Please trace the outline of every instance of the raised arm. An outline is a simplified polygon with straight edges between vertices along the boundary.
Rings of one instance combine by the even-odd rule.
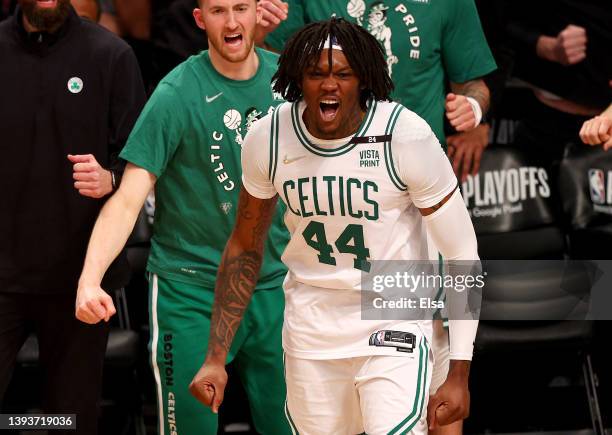
[[[227,376],[225,369],[226,358],[232,342],[252,295],[257,282],[263,257],[264,243],[273,217],[278,196],[268,199],[260,199],[250,195],[243,186],[240,192],[236,223],[233,231],[227,243],[222,257],[217,276],[209,342],[205,361],[188,388],[197,399],[216,413],[223,399]]]
[[[276,50],[265,42],[267,35],[272,32],[280,25],[282,21],[286,20],[288,16],[289,4],[281,0],[259,0],[257,6],[258,10],[261,14],[261,19],[258,23],[256,28],[255,41],[256,45],[260,47],[272,51],[279,52],[282,50]]]

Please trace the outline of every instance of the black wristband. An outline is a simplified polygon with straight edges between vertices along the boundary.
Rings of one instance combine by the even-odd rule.
[[[121,182],[121,175],[118,171],[111,169],[110,170],[112,187],[112,191],[115,192],[118,188]]]

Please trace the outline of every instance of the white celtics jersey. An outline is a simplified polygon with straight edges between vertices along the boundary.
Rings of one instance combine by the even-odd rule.
[[[363,271],[369,271],[372,260],[420,260],[428,258],[421,216],[417,207],[424,208],[438,204],[458,183],[438,141],[425,121],[399,104],[387,102],[371,102],[358,132],[352,137],[332,141],[317,139],[308,132],[302,120],[305,103],[284,103],[270,115],[260,120],[245,139],[242,158],[244,186],[251,195],[261,198],[270,198],[277,194],[287,207],[285,222],[292,236],[282,258],[290,271],[285,284],[286,298],[285,325],[283,339],[285,350],[294,356],[308,358],[335,358],[372,354],[397,354],[396,349],[370,346],[367,341],[371,334],[382,329],[404,330],[416,327],[409,322],[361,320],[359,289]]]

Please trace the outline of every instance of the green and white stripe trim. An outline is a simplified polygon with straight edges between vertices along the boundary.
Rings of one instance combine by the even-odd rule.
[[[290,426],[292,433],[292,435],[299,435],[299,433],[292,419],[288,409],[287,401],[285,401],[285,414]]]
[[[299,433],[295,424],[293,421],[289,411],[288,406],[287,400],[286,398],[285,403],[284,410],[286,418],[289,423],[292,433],[292,435],[299,435]],[[286,380],[286,357],[284,351],[283,354],[283,364],[284,376]]]
[[[278,148],[279,116],[279,105],[274,110],[272,116],[271,122],[270,139],[270,154],[268,176],[272,183],[274,182],[278,160]]]
[[[429,358],[429,348],[426,340],[422,336],[419,346],[419,362],[418,373],[414,403],[413,407],[409,415],[390,431],[388,435],[408,434],[420,419],[423,411],[427,392],[429,387],[427,382],[428,378]]]
[[[299,112],[299,102],[294,102],[291,110],[292,122],[296,135],[304,147],[309,151],[316,155],[326,157],[332,157],[341,155],[353,149],[357,144],[350,141],[333,149],[325,148],[320,147],[310,141],[302,128]],[[368,104],[368,109],[359,129],[354,136],[357,137],[363,136],[370,126],[372,122],[378,104],[374,99]]]
[[[397,173],[393,164],[393,160],[391,142],[390,140],[385,142],[385,160],[387,171],[391,180],[396,187],[401,191],[405,191],[407,187],[401,180]],[[405,108],[397,103],[392,112],[390,117],[386,128],[385,133],[387,135],[391,134],[399,117],[400,112]]]
[[[156,384],[158,413],[158,431],[159,435],[165,435],[165,423],[166,417],[162,391],[162,386],[159,366],[157,361],[158,355],[159,328],[158,317],[158,295],[159,291],[158,276],[155,274],[149,274],[149,281],[152,282],[150,289],[150,308],[152,327],[152,332],[150,340],[151,355],[150,355],[153,372]]]

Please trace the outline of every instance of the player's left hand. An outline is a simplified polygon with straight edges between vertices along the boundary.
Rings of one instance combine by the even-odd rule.
[[[69,155],[67,157],[73,164],[73,170],[74,186],[79,192],[83,196],[94,198],[100,198],[112,192],[112,178],[111,173],[100,165],[92,154],[80,155]]]
[[[470,130],[476,127],[476,115],[472,106],[464,95],[460,95],[452,93],[449,93],[446,97],[445,107],[446,115],[451,125],[459,132]]]
[[[447,154],[452,164],[454,172],[461,182],[465,182],[469,174],[474,175],[478,173],[483,152],[488,145],[490,128],[488,124],[481,124],[474,129],[453,135],[447,137],[447,146],[448,144]]]
[[[429,430],[433,430],[440,426],[444,426],[459,420],[463,420],[469,416],[470,400],[467,378],[457,376],[453,376],[449,373],[447,380],[443,383],[435,394],[429,398],[427,413],[427,417]]]

